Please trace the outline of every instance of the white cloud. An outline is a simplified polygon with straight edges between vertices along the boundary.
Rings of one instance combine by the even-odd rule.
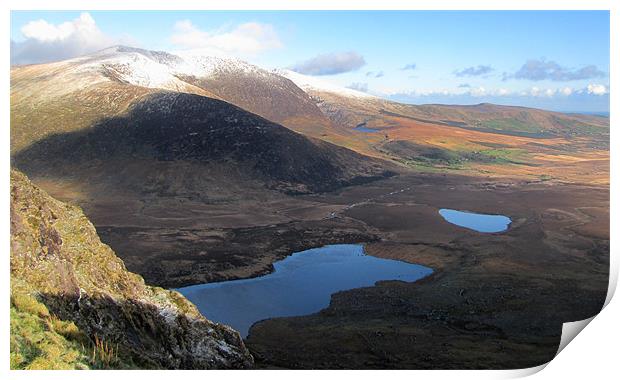
[[[351,83],[347,88],[362,92],[368,92],[368,85],[367,83],[355,82],[353,83]]]
[[[470,89],[469,92],[470,95],[476,97],[481,97],[487,95],[487,91],[484,87],[480,86],[480,87]]]
[[[27,64],[66,59],[90,53],[124,41],[105,35],[98,27],[95,21],[89,13],[83,13],[76,19],[55,25],[41,19],[29,22],[20,29],[26,40],[19,42],[11,42],[11,64]]]
[[[379,87],[378,95],[388,96],[401,95],[406,95],[412,97],[418,97],[441,96],[454,97],[469,96],[477,98],[492,96],[498,96],[500,97],[516,95],[517,93],[511,91],[505,88],[491,89],[482,86],[476,87],[467,87],[459,86],[454,89],[418,89],[411,91],[405,91],[392,88],[383,88]],[[528,94],[524,92],[523,96],[527,96]],[[538,88],[537,91],[541,91]]]
[[[324,75],[334,75],[358,70],[360,68],[366,64],[365,60],[363,56],[354,51],[349,51],[347,52],[337,52],[318,55],[305,61],[297,63],[290,68],[291,70],[302,74],[319,76]]]
[[[170,41],[181,49],[187,49],[198,50],[205,54],[213,55],[254,56],[265,51],[280,48],[283,46],[277,33],[272,25],[253,22],[245,23],[228,30],[222,29],[214,31],[204,31],[195,26],[190,20],[182,20],[175,24],[173,35],[170,37]]]
[[[471,97],[472,98],[487,98],[491,97],[498,98],[544,98],[571,97],[583,95],[596,95],[601,96],[609,93],[609,89],[604,85],[592,84],[584,88],[576,89],[568,86],[560,88],[543,88],[536,86],[520,90],[511,90],[506,88],[468,87],[459,86],[453,89],[417,89],[409,91],[395,88],[378,87],[375,93],[378,96],[384,96],[388,97],[397,96],[404,96],[414,98],[443,96],[453,98]]]
[[[599,95],[604,95],[608,93],[608,90],[606,86],[601,84],[590,84],[587,86],[587,90],[588,94]]]
[[[553,97],[558,91],[558,90],[550,88],[545,88],[547,89],[537,87],[536,85],[529,90],[529,95],[535,97]]]

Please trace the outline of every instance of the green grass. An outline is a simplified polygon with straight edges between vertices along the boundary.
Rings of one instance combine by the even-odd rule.
[[[396,154],[391,154],[393,159],[419,171],[434,172],[441,172],[472,169],[472,165],[481,164],[506,165],[510,164],[523,165],[529,165],[528,154],[527,150],[512,148],[502,148],[478,150],[474,150],[461,147],[461,149],[455,150],[440,148],[426,148],[417,155],[408,157],[400,157]]]
[[[29,294],[21,293],[17,294],[13,293],[11,297],[10,320],[10,369],[85,369],[90,368],[90,359],[84,347],[88,344],[88,339],[77,327],[73,322],[62,321],[51,315],[46,307]]]
[[[573,135],[588,136],[609,136],[609,127],[604,126],[600,126],[589,124],[575,120],[554,117],[554,121],[558,124],[567,129],[571,131]]]
[[[539,125],[524,122],[517,119],[511,118],[504,119],[498,119],[481,121],[479,124],[479,127],[496,130],[508,132],[516,132],[539,133],[543,132]]]
[[[117,347],[97,337],[92,342],[73,322],[61,320],[49,312],[46,306],[30,294],[13,291],[11,295],[10,320],[10,369],[39,370],[49,370],[125,368],[129,366],[119,360]]]
[[[500,163],[526,164],[527,151],[520,149],[494,149],[482,150],[478,152],[487,157],[492,158],[495,162]]]

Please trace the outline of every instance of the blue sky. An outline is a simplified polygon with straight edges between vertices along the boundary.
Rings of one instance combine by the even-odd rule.
[[[156,12],[129,11],[99,12],[31,12],[11,12],[12,63],[29,63],[67,58],[118,43],[169,51],[201,49],[210,54],[234,55],[267,68],[290,68],[344,86],[352,87],[403,102],[469,104],[484,102],[521,105],[565,111],[609,111],[609,13],[605,11],[348,11],[295,12],[249,11],[222,12],[218,11]]]

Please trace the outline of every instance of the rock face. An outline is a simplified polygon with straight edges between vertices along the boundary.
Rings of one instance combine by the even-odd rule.
[[[26,289],[48,308],[51,313],[62,320],[71,321],[93,341],[102,340],[117,348],[118,356],[140,368],[197,369],[224,368],[247,368],[253,366],[253,360],[237,332],[229,327],[211,322],[203,317],[193,305],[177,292],[145,285],[143,278],[126,270],[124,264],[107,245],[101,243],[95,229],[79,208],[57,201],[33,185],[22,173],[11,170],[11,273],[12,293]]]

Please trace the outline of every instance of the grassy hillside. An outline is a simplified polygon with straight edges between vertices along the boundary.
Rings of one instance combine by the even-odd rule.
[[[25,369],[104,367],[177,368],[243,368],[251,366],[253,360],[237,332],[226,326],[215,324],[202,317],[193,304],[176,292],[148,286],[141,277],[126,270],[123,263],[108,246],[101,243],[94,228],[79,208],[57,201],[35,186],[20,172],[11,171],[11,367]]]
[[[136,368],[135,364],[130,359],[118,355],[117,347],[97,337],[92,341],[84,331],[77,326],[74,322],[60,319],[49,311],[47,307],[35,297],[36,291],[30,288],[19,279],[11,277],[10,335],[10,369],[97,369],[120,368]]]

